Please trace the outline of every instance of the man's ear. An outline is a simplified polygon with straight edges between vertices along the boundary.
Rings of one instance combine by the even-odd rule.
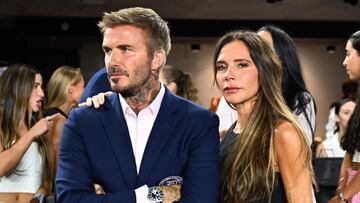
[[[152,62],[151,66],[152,70],[156,70],[157,71],[161,66],[165,64],[166,60],[166,55],[164,50],[160,49],[160,50],[155,51]]]

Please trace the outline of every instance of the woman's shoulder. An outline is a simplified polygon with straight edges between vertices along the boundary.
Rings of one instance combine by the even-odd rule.
[[[293,144],[295,142],[300,141],[300,133],[298,129],[290,122],[285,120],[278,120],[275,124],[274,138],[274,142],[283,145],[287,145],[291,143]]]

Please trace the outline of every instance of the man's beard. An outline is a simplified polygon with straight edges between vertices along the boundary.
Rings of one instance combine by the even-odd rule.
[[[142,66],[149,66],[146,68],[149,68],[147,72],[143,73],[140,73],[135,71],[132,75],[137,76],[135,81],[130,81],[130,79],[129,78],[129,83],[127,86],[123,87],[120,86],[120,87],[115,84],[110,86],[113,91],[121,94],[123,98],[127,98],[132,97],[136,95],[145,88],[145,84],[148,83],[151,78],[151,75],[150,64],[145,64]],[[129,73],[128,75],[127,73],[128,77],[130,77]],[[110,77],[109,80],[111,80]]]

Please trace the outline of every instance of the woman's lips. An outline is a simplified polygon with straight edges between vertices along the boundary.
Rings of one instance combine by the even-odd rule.
[[[239,87],[225,87],[224,90],[225,93],[229,94],[238,92],[240,89]]]

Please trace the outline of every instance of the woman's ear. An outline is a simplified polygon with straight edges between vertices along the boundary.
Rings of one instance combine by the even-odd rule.
[[[162,50],[159,50],[155,51],[154,55],[152,60],[151,69],[154,70],[158,71],[160,67],[164,65],[166,60],[166,56],[165,51],[161,49]]]
[[[71,94],[73,93],[73,90],[71,86],[69,86],[68,89],[68,93]]]

